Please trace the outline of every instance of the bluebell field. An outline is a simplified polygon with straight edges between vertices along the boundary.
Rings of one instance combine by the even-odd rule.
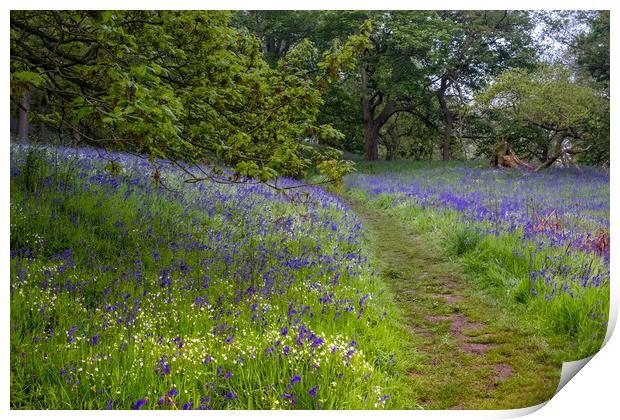
[[[406,223],[417,224],[421,231],[435,237],[462,258],[472,277],[488,289],[495,289],[500,297],[522,304],[520,311],[533,311],[553,332],[570,337],[567,358],[584,358],[599,349],[606,334],[609,310],[610,264],[610,204],[609,173],[597,168],[552,168],[540,172],[483,168],[477,163],[397,163],[365,168],[345,180],[353,194],[390,211]]]
[[[385,408],[391,403],[390,389],[398,372],[392,344],[399,337],[386,309],[388,300],[363,251],[364,236],[359,220],[340,199],[319,188],[291,189],[287,197],[250,179],[233,185],[208,181],[185,183],[186,175],[167,161],[149,161],[143,157],[87,149],[11,147],[11,405],[16,408],[100,409],[345,408]],[[295,185],[295,180],[280,180],[283,185]],[[163,184],[154,182],[154,174]]]

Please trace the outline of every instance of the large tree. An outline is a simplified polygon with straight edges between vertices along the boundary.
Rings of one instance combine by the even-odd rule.
[[[608,88],[610,77],[610,11],[599,11],[596,15],[592,16],[589,21],[589,31],[578,35],[573,46],[573,50],[577,58],[577,64],[585,68],[595,83],[599,83]]]
[[[13,11],[11,15],[11,77],[14,101],[19,100],[28,89],[35,89],[48,99],[46,123],[95,143],[145,152],[152,156],[193,163],[205,159],[217,160],[232,166],[236,174],[268,180],[280,175],[298,176],[314,164],[323,169],[326,175],[339,175],[350,166],[328,156],[323,158],[300,140],[307,135],[329,136],[340,135],[328,125],[317,125],[316,116],[322,103],[321,92],[367,43],[364,33],[350,37],[343,43],[316,57],[317,71],[310,74],[305,68],[305,58],[312,52],[306,44],[290,48],[274,69],[264,61],[259,40],[248,32],[231,26],[229,12],[175,11]]]
[[[568,158],[588,150],[597,140],[591,133],[589,128],[593,120],[608,112],[607,103],[600,93],[588,86],[578,84],[573,80],[569,71],[562,67],[554,66],[543,66],[536,71],[529,73],[523,70],[513,70],[502,73],[487,90],[478,97],[480,109],[484,111],[493,111],[495,116],[496,133],[499,138],[505,138],[505,130],[513,131],[517,127],[530,127],[537,130],[542,130],[545,134],[542,138],[548,142],[546,158],[536,169],[540,170],[550,166],[562,157]]]
[[[429,76],[435,70],[437,45],[449,39],[449,29],[436,12],[410,11],[345,11],[343,12],[325,12],[318,30],[326,40],[343,36],[364,21],[370,21],[373,29],[370,36],[370,45],[358,59],[356,69],[345,75],[354,79],[356,87],[357,110],[349,108],[342,109],[341,112],[360,116],[363,129],[364,155],[367,160],[378,160],[381,129],[399,113],[409,113],[416,116],[429,125],[437,127],[431,109],[432,96],[428,93]],[[341,83],[341,88],[350,88],[350,84]],[[342,105],[350,105],[352,101],[346,101]]]
[[[436,73],[432,74],[429,86],[438,103],[441,117],[443,137],[441,147],[443,160],[451,159],[451,145],[454,140],[456,118],[460,108],[471,102],[475,93],[484,87],[491,77],[507,69],[515,67],[531,66],[534,58],[534,51],[530,35],[531,23],[527,12],[515,11],[499,11],[440,11],[439,16],[450,30],[450,37],[441,44],[435,57],[438,61],[435,65]]]
[[[588,23],[589,30],[577,36],[572,50],[576,56],[576,64],[578,68],[578,73],[586,75],[585,79],[607,99],[605,111],[591,120],[589,130],[596,140],[589,151],[583,155],[583,160],[591,164],[609,164],[610,150],[610,115],[609,111],[610,89],[610,11],[599,11],[589,16]]]
[[[493,76],[508,68],[531,65],[534,55],[530,34],[531,25],[529,17],[525,12],[505,11],[379,11],[373,12],[354,11],[350,12],[326,12],[321,18],[316,30],[329,39],[345,34],[365,19],[372,21],[371,45],[359,59],[356,76],[360,109],[357,113],[363,122],[365,158],[369,160],[377,159],[381,128],[399,113],[408,113],[416,117],[430,129],[442,133],[441,149],[443,159],[450,159],[452,143],[456,140],[455,127],[461,110],[485,84]],[[343,109],[349,116],[355,111]]]
[[[534,36],[538,51],[537,63],[561,67],[569,92],[574,90],[574,86],[594,89],[598,94],[596,107],[592,108],[588,118],[578,123],[578,130],[583,138],[579,143],[587,143],[587,150],[575,156],[578,160],[591,164],[609,163],[609,14],[605,11],[535,11],[528,13],[534,25]],[[536,159],[543,163],[556,154],[556,143],[553,138],[557,134],[552,130],[547,130],[522,119],[515,119],[513,114],[498,107],[486,110],[483,118],[472,118],[466,129],[467,135],[473,137],[481,154],[488,154],[501,136],[508,142],[517,154],[529,160]],[[550,73],[549,69],[543,69],[537,73]],[[568,147],[568,138],[563,146]],[[600,100],[607,97],[607,103]]]

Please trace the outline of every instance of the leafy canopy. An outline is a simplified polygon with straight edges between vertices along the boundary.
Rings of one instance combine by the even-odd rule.
[[[529,73],[522,69],[511,70],[502,73],[486,91],[481,94],[478,98],[482,106],[502,110],[506,118],[540,127],[552,131],[559,131],[575,129],[580,125],[585,123],[604,105],[600,94],[589,87],[580,85],[572,81],[569,72],[559,67],[544,66],[535,72]]]
[[[256,177],[265,182],[280,175],[299,177],[315,165],[329,178],[340,176],[351,169],[351,164],[331,154],[323,156],[300,140],[306,137],[337,137],[342,135],[328,125],[317,125],[316,116],[322,106],[322,91],[354,57],[365,48],[368,41],[367,28],[319,56],[310,43],[303,42],[294,47],[272,68],[264,60],[259,39],[247,31],[231,26],[229,13],[222,11],[12,11],[11,16],[11,74],[12,96],[14,101],[25,88],[33,90],[48,98],[51,112],[40,118],[62,130],[78,131],[83,139],[113,147],[147,153],[150,157],[192,163],[207,159],[232,166],[236,176]],[[315,72],[308,71],[309,60],[315,63]]]
[[[557,66],[543,66],[531,74],[523,70],[511,70],[500,75],[488,89],[478,96],[478,109],[493,119],[493,130],[496,136],[516,141],[531,151],[543,162],[542,168],[549,166],[563,154],[579,155],[579,160],[587,162],[603,162],[608,154],[608,138],[601,134],[609,129],[609,103],[601,92],[590,87],[578,84],[568,69]]]

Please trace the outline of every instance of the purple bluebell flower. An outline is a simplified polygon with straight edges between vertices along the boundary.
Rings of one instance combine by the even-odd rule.
[[[137,410],[141,409],[141,407],[148,403],[148,399],[139,399],[135,404],[133,408],[133,410]]]
[[[379,403],[382,403],[389,399],[390,399],[390,395],[385,395],[379,398]]]
[[[155,369],[155,372],[162,377],[170,373],[170,364],[163,358],[159,360],[157,365]]]
[[[68,337],[68,343],[72,343],[75,341],[74,336],[74,335],[76,331],[79,327],[77,325],[73,325],[67,333]]]
[[[316,398],[317,396],[318,385],[313,386],[308,392],[313,398]]]
[[[295,395],[292,393],[288,393],[284,392],[280,397],[284,399],[289,400],[290,404],[294,406],[294,404],[295,406],[297,401]]]

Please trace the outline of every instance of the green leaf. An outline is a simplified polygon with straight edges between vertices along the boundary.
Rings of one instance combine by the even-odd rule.
[[[31,71],[19,71],[11,74],[11,78],[13,82],[21,83],[35,87],[42,87],[45,83],[45,78],[38,73]]]

